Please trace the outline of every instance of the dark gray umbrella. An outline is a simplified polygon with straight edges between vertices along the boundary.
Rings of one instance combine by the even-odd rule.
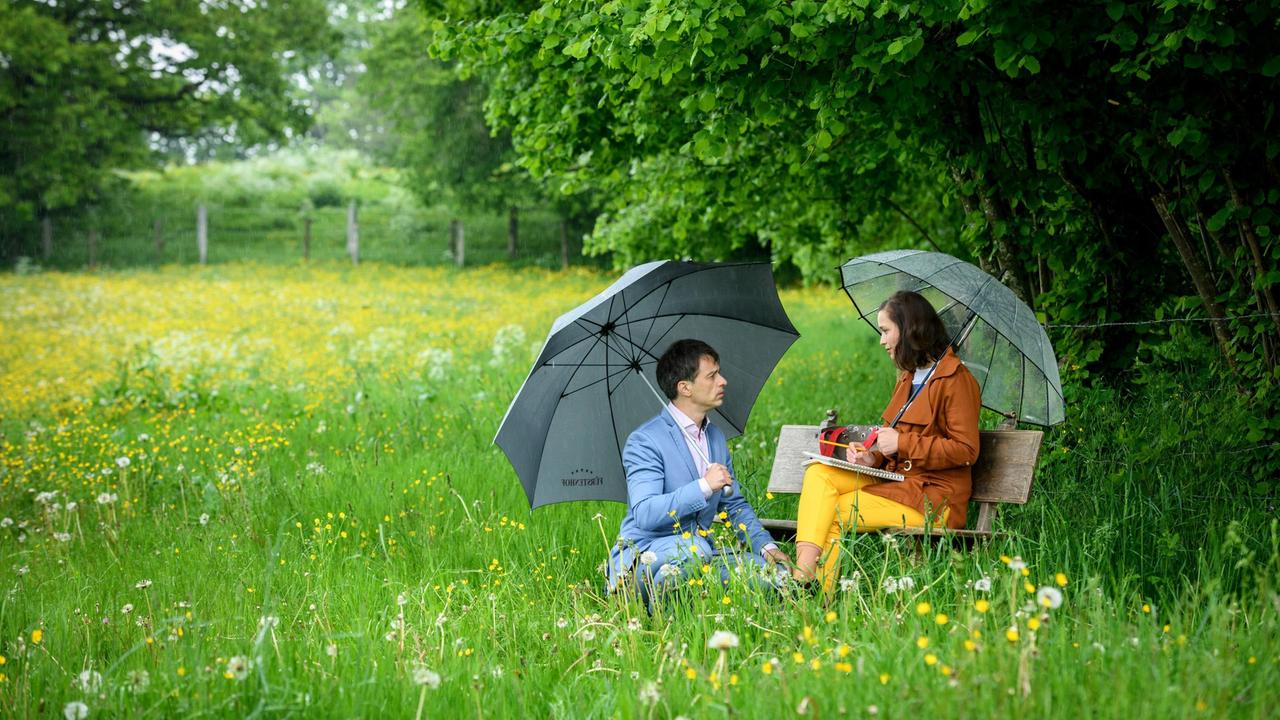
[[[1063,395],[1057,362],[1046,333],[1032,311],[1004,285],[975,266],[942,253],[909,250],[878,253],[852,259],[841,267],[842,284],[860,316],[878,331],[875,315],[880,304],[897,290],[916,291],[930,301],[949,330],[957,354],[980,383],[983,406],[1036,425],[1049,426],[1064,421]]]
[[[712,420],[729,438],[742,433],[755,400],[782,355],[799,336],[780,303],[769,265],[658,261],[634,267],[606,290],[556,320],[531,371],[509,408],[494,439],[516,469],[532,507],[573,500],[627,501],[627,486],[620,453],[631,431],[661,410],[665,400],[654,394],[656,359],[675,341],[686,337],[702,340],[717,350],[727,383],[725,404],[712,413]]]

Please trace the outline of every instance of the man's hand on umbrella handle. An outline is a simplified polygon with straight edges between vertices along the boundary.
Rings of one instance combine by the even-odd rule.
[[[708,466],[705,478],[713,493],[714,492],[731,485],[733,480],[726,466],[718,463],[713,463]]]

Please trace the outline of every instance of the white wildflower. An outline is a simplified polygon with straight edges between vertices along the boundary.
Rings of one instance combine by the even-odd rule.
[[[63,715],[66,720],[83,720],[89,715],[89,708],[85,703],[78,701],[72,701],[65,705],[63,711]]]
[[[659,567],[658,576],[661,579],[665,579],[677,576],[680,574],[680,570],[675,566],[668,563],[665,563]]]
[[[428,687],[433,690],[439,688],[441,681],[441,676],[436,672],[423,665],[416,665],[413,671],[413,680],[414,684]]]
[[[973,586],[974,590],[982,592],[990,592],[992,584],[991,578],[987,576],[984,576],[973,582]]]
[[[127,673],[126,684],[130,691],[135,694],[139,694],[145,691],[149,687],[150,679],[148,671],[144,670],[134,670]]]
[[[328,643],[325,650],[327,656],[331,658],[335,658],[338,654],[338,646],[334,643]]]
[[[653,681],[649,681],[644,684],[639,692],[639,700],[644,705],[651,705],[661,701],[661,695],[657,683]]]
[[[914,589],[915,585],[914,579],[908,576],[904,576],[898,579],[898,586],[899,590],[910,590]]]
[[[91,670],[84,670],[79,673],[77,683],[77,687],[83,692],[89,694],[97,693],[102,685],[103,678],[99,672]]]
[[[114,493],[104,492],[98,495],[96,499],[97,503],[101,505],[106,505],[114,503],[118,500],[118,495]]]
[[[78,507],[78,503],[75,501],[70,501],[66,503],[65,508],[68,512],[74,512]]]
[[[199,517],[198,521],[201,526],[204,526],[208,524],[210,517],[208,513],[202,513]]]
[[[1037,605],[1051,609],[1057,609],[1063,604],[1063,595],[1061,591],[1056,588],[1049,586],[1042,586],[1037,590],[1036,597]]]
[[[557,619],[556,623],[556,627],[560,629],[565,629],[568,625],[568,621],[564,617]]]
[[[55,491],[46,491],[38,493],[35,497],[35,503],[43,505],[50,505],[56,498],[59,492]]]
[[[243,681],[247,677],[252,665],[251,661],[246,656],[233,656],[227,663],[225,674],[229,679],[234,679],[238,681]]]
[[[152,581],[149,579],[144,579],[139,581],[135,584],[135,588],[140,589],[147,589],[152,585]]]
[[[121,614],[129,615],[134,609],[134,605],[131,603],[126,603],[120,610]]]
[[[280,621],[279,617],[272,615],[261,616],[258,622],[258,627],[261,629],[273,629],[279,626]]]
[[[60,532],[54,532],[53,537],[58,541],[63,543],[68,542],[72,539],[72,535],[70,533]]]
[[[651,551],[644,551],[640,556],[640,563],[646,566],[650,566],[657,561],[657,556],[655,552]]]
[[[1008,567],[1015,572],[1019,572],[1027,567],[1026,562],[1019,556],[1014,556],[1008,564]]]
[[[584,642],[590,642],[594,640],[596,636],[595,632],[588,628],[581,631],[581,637]]]
[[[721,650],[725,650],[738,647],[739,643],[739,639],[737,635],[727,630],[718,630],[712,634],[707,643],[707,647],[711,649]]]
[[[642,624],[639,618],[633,617],[628,619],[627,625],[628,631],[636,631],[641,630]]]
[[[15,523],[11,517],[5,517],[2,519],[0,519],[0,528],[7,528],[13,525]]]
[[[122,469],[126,468],[130,466],[131,462],[130,458],[127,456],[121,456],[116,459],[115,462],[118,467]]]

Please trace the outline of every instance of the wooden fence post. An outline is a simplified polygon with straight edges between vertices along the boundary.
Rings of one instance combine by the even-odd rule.
[[[465,232],[463,224],[461,220],[455,219],[450,222],[450,229],[451,249],[452,249],[456,266],[460,268],[465,265]]]
[[[312,218],[308,217],[304,217],[304,227],[303,244],[304,260],[309,261],[310,257],[311,243],[311,236]]]
[[[207,209],[204,204],[200,204],[197,209],[197,240],[199,264],[203,265],[207,264],[208,239],[207,230]]]
[[[518,210],[516,206],[509,207],[508,226],[508,257],[512,260],[516,259],[519,229]]]
[[[155,248],[158,260],[163,261],[165,242],[163,234],[163,221],[159,218],[153,219],[153,231]]]
[[[561,219],[559,226],[560,241],[561,245],[562,265],[562,269],[568,269],[569,265],[569,238],[567,220]]]
[[[97,229],[89,229],[87,237],[88,261],[89,269],[96,269],[98,263],[97,258],[98,252],[99,234]]]
[[[353,200],[349,203],[347,217],[347,251],[353,264],[359,264],[359,239],[357,217],[357,203]]]
[[[53,228],[51,218],[45,216],[41,221],[41,236],[43,256],[46,261],[51,257],[53,249]]]

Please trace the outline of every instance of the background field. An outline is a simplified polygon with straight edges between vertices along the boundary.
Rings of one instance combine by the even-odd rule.
[[[745,583],[690,585],[651,617],[636,602],[601,596],[599,568],[623,512],[616,503],[554,506],[532,513],[509,466],[490,440],[553,318],[606,286],[613,277],[587,270],[417,267],[277,262],[0,276],[0,713],[51,717],[82,701],[93,717],[182,715],[704,717],[1025,715],[1270,717],[1280,696],[1280,538],[1272,495],[1252,495],[1233,480],[1255,451],[1234,433],[1205,430],[1246,426],[1245,410],[1200,373],[1170,374],[1127,392],[1070,389],[1067,423],[1046,436],[1031,503],[997,518],[1007,537],[970,553],[887,543],[875,535],[851,539],[845,586],[829,610],[815,599],[761,592]],[[763,497],[776,429],[785,422],[814,422],[832,405],[850,419],[875,417],[891,386],[891,369],[866,328],[854,323],[839,292],[821,288],[784,290],[783,301],[802,334],[761,395],[746,435],[732,443],[745,492],[765,515],[789,515],[792,501]],[[1059,609],[1027,606],[1046,585],[1065,595]],[[739,645],[722,652],[706,645],[717,629],[735,633]]]

